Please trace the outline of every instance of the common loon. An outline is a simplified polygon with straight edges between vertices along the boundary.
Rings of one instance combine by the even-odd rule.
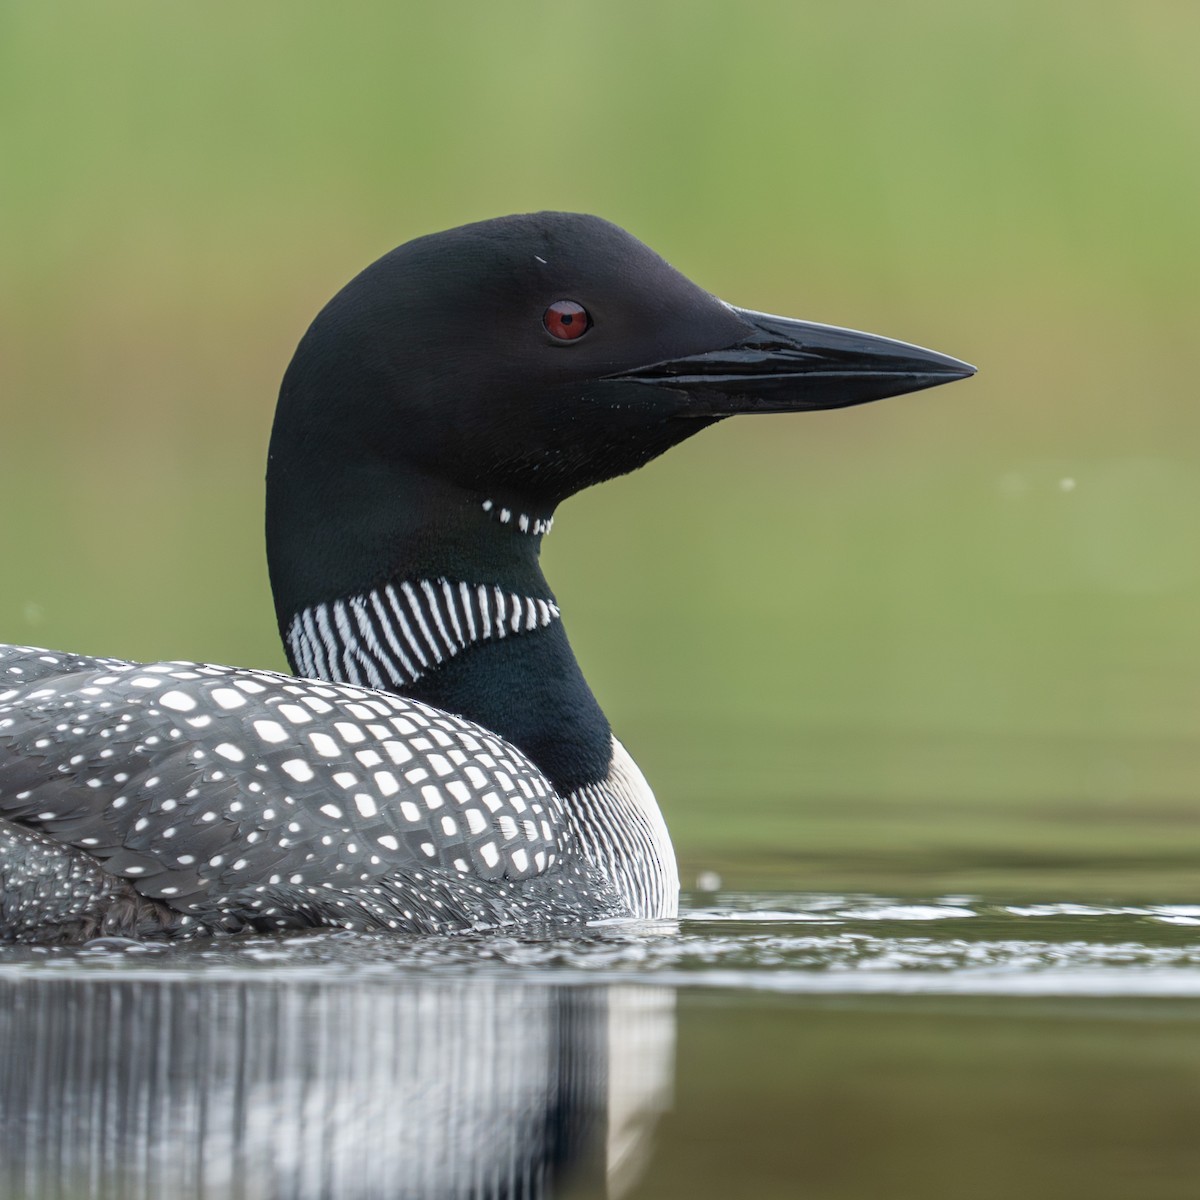
[[[868,334],[735,308],[707,293],[622,229],[593,216],[548,212],[492,219],[407,242],[362,271],[323,308],[300,342],[282,383],[268,455],[266,537],[276,613],[293,675],[181,662],[143,664],[21,647],[0,647],[0,939],[71,942],[99,936],[176,937],[325,926],[415,933],[677,915],[679,881],[670,838],[650,787],[611,729],[577,666],[538,555],[559,503],[585,487],[635,469],[705,427],[736,413],[804,411],[854,405],[967,377],[974,368],[934,352]]]

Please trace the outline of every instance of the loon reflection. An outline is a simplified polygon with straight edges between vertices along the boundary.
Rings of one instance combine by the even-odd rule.
[[[46,971],[0,979],[0,1185],[6,1198],[92,1197],[101,1200],[185,1200],[222,1197],[315,1200],[551,1198],[576,1194],[622,1196],[644,1166],[655,1121],[670,1100],[674,1046],[674,994],[667,988],[532,985],[512,978],[387,978],[332,981],[160,978],[139,972],[108,980],[89,972],[56,979]]]

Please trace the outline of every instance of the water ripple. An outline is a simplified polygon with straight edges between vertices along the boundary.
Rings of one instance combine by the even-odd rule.
[[[1063,902],[997,903],[965,896],[905,899],[859,895],[731,893],[703,896],[676,922],[620,923],[594,927],[575,935],[467,935],[410,940],[324,931],[287,939],[261,937],[173,946],[104,941],[82,949],[9,947],[0,950],[0,972],[42,975],[84,971],[163,978],[245,979],[255,975],[277,981],[352,977],[365,985],[394,981],[407,975],[511,975],[556,984],[624,983],[805,993],[1200,996],[1200,905],[1111,906]]]

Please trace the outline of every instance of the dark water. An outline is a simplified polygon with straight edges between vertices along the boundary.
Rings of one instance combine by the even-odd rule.
[[[4,1197],[314,1197],[721,1196],[1196,1197],[1200,1183],[1200,906],[1105,906],[989,903],[968,896],[919,900],[779,894],[695,897],[680,925],[608,926],[575,938],[442,938],[413,942],[335,933],[162,948],[105,943],[83,950],[9,948],[0,953],[0,1194]]]

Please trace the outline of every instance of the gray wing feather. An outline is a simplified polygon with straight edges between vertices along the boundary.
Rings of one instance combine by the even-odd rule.
[[[133,880],[140,893],[198,913],[248,891],[318,893],[330,881],[349,890],[442,871],[467,882],[535,879],[561,861],[572,837],[563,804],[544,775],[517,750],[483,728],[401,696],[269,673],[187,663],[138,664],[4,646],[0,651],[0,813],[93,855],[111,872]]]

